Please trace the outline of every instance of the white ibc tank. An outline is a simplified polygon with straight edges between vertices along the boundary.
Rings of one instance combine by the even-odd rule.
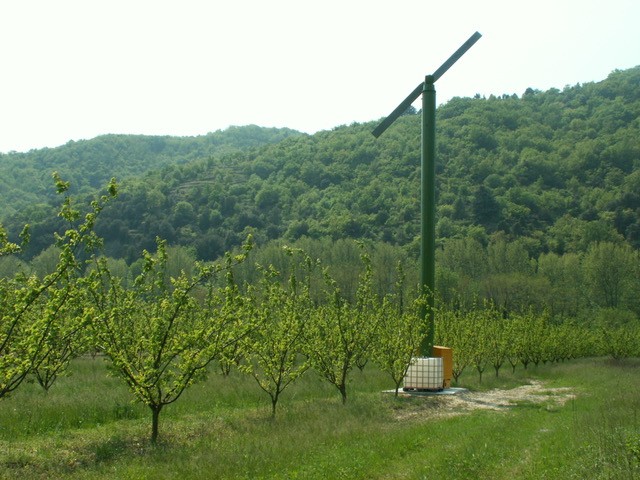
[[[442,390],[444,382],[443,359],[440,357],[414,357],[404,377],[404,390]]]

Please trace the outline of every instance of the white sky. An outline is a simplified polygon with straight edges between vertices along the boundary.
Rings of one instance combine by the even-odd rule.
[[[55,146],[108,133],[167,135],[200,135],[236,124],[287,127],[310,133],[345,124],[379,119],[391,112],[406,95],[441,64],[476,30],[484,35],[436,84],[438,104],[456,96],[522,94],[527,87],[543,90],[604,79],[613,69],[626,69],[640,64],[640,0],[541,0],[524,2],[516,0],[225,0],[0,0],[0,152]]]

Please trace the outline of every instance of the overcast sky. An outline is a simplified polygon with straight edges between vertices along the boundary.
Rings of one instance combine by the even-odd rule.
[[[436,84],[438,104],[456,96],[522,94],[528,86],[540,90],[602,80],[613,70],[630,68],[640,64],[640,0],[541,0],[524,2],[515,0],[313,0],[175,0],[0,0],[0,152],[24,151],[112,133],[192,136],[236,125],[287,127],[310,133],[346,124],[379,119],[387,114],[477,30],[484,36]]]

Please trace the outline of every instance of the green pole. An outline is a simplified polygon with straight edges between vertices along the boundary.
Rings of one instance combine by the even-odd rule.
[[[421,267],[420,277],[421,286],[428,299],[426,307],[422,313],[427,327],[427,333],[420,347],[421,355],[427,357],[431,356],[434,343],[434,332],[435,320],[434,316],[435,268],[435,114],[436,106],[434,80],[433,75],[426,75],[422,95],[421,189]]]
[[[419,354],[423,356],[431,356],[435,337],[435,317],[434,313],[435,301],[435,118],[436,108],[434,83],[478,41],[482,34],[476,31],[472,36],[431,75],[426,76],[424,82],[416,87],[396,108],[392,113],[388,116],[371,132],[377,138],[399,117],[404,113],[407,109],[418,97],[422,92],[421,198],[421,208],[420,283],[423,293],[427,295],[427,304],[420,313],[427,327],[427,334],[421,343]]]

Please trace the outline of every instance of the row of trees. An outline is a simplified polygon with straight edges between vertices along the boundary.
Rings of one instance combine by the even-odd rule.
[[[94,252],[100,241],[93,231],[96,216],[117,189],[112,183],[109,193],[93,204],[83,220],[68,198],[59,213],[69,224],[66,234],[58,239],[59,258],[53,273],[41,277],[20,272],[14,276],[1,278],[0,398],[5,398],[31,373],[48,390],[75,355],[99,352],[109,358],[111,371],[126,382],[135,398],[149,407],[152,415],[151,442],[157,441],[160,412],[165,406],[177,401],[188,387],[206,376],[211,362],[236,366],[255,377],[260,387],[270,396],[274,415],[281,392],[310,366],[338,389],[344,402],[347,398],[348,377],[355,365],[363,365],[368,352],[375,351],[380,359],[404,349],[403,363],[407,363],[422,336],[419,326],[392,350],[383,350],[383,326],[402,325],[402,329],[388,329],[390,335],[403,334],[409,325],[419,325],[416,308],[406,312],[392,309],[391,296],[381,298],[373,292],[371,267],[367,256],[363,254],[365,266],[354,303],[349,302],[341,293],[337,283],[319,263],[300,251],[286,250],[291,260],[288,273],[282,274],[271,266],[258,267],[259,280],[255,284],[239,283],[235,278],[237,267],[245,261],[252,247],[250,239],[239,254],[227,254],[223,261],[213,264],[197,264],[173,277],[167,273],[168,257],[165,241],[158,240],[155,254],[144,251],[140,274],[130,284],[110,268],[109,261]],[[0,239],[2,256],[16,253],[21,246],[10,242],[3,230]],[[311,293],[312,278],[321,279],[324,288]],[[63,193],[69,185],[57,178],[58,190]],[[400,382],[404,370],[391,372]],[[388,359],[385,363],[396,369],[401,368]]]
[[[497,236],[486,246],[471,238],[449,240],[437,254],[438,276],[438,289],[448,304],[460,303],[468,308],[477,298],[489,300],[505,312],[522,313],[533,307],[539,313],[546,309],[553,317],[574,318],[590,324],[597,323],[603,316],[607,316],[615,323],[625,322],[640,318],[640,284],[637,280],[640,276],[640,253],[623,242],[606,242],[594,243],[584,253],[544,253],[536,257],[530,257],[526,242],[522,239],[510,242],[503,237]]]
[[[470,308],[478,299],[490,301],[507,313],[522,313],[532,308],[539,313],[547,309],[553,317],[573,318],[593,325],[606,317],[614,323],[624,323],[640,318],[640,254],[624,243],[603,242],[592,244],[585,253],[547,253],[531,258],[525,240],[508,241],[504,236],[496,235],[485,245],[473,238],[450,239],[437,250],[437,268],[436,285],[443,302],[452,308]],[[357,241],[346,239],[337,240],[304,238],[293,242],[276,241],[255,247],[252,258],[264,265],[272,264],[280,270],[286,269],[289,261],[281,246],[286,245],[302,249],[314,258],[321,258],[345,296],[351,300],[355,298],[358,278],[363,268],[360,258],[361,252]],[[415,285],[418,281],[416,264],[402,248],[379,242],[366,242],[366,247],[371,256],[374,290],[382,295],[392,290],[397,280],[396,265],[401,262],[407,278],[406,285]],[[19,270],[44,276],[55,271],[60,250],[53,245],[26,263],[13,255],[0,259],[0,276],[8,276]],[[167,272],[175,277],[182,271],[192,274],[196,260],[195,248],[167,245],[168,259]],[[144,260],[140,258],[129,265],[122,259],[108,258],[109,267],[128,285],[142,270]],[[253,283],[258,280],[258,273],[250,264],[238,269],[239,281]]]
[[[493,304],[486,304],[467,311],[442,309],[436,316],[436,342],[451,347],[455,351],[453,374],[456,382],[467,368],[477,371],[481,382],[484,371],[493,369],[497,378],[503,366],[508,365],[513,372],[520,365],[526,369],[530,366],[588,356],[609,356],[615,359],[640,356],[640,326],[635,323],[615,326],[607,325],[588,327],[569,321],[561,323],[554,322],[548,314],[539,315],[531,311],[506,317]]]
[[[95,252],[101,241],[92,231],[97,216],[117,190],[111,183],[108,194],[93,203],[84,218],[67,197],[59,214],[70,226],[58,240],[59,257],[53,272],[41,276],[22,273],[0,279],[0,399],[13,392],[30,373],[47,390],[76,355],[99,352],[108,358],[112,372],[126,382],[135,398],[151,409],[151,442],[157,441],[160,414],[164,407],[178,400],[188,387],[206,377],[214,360],[226,371],[234,366],[255,378],[258,386],[270,397],[273,415],[283,391],[306,371],[311,369],[337,389],[343,402],[347,401],[350,374],[355,367],[363,368],[370,361],[389,375],[398,390],[410,361],[426,332],[421,313],[425,299],[413,292],[399,262],[392,287],[380,293],[369,253],[359,244],[360,268],[352,293],[345,289],[326,266],[300,248],[281,247],[280,268],[269,262],[255,265],[251,236],[240,252],[226,254],[222,262],[186,264],[176,273],[170,272],[169,250],[164,241],[158,240],[155,254],[144,251],[137,276],[131,281],[119,274],[119,265]],[[437,315],[436,337],[439,342],[454,348],[456,381],[466,368],[474,368],[481,374],[491,366],[497,374],[506,361],[513,367],[604,353],[617,357],[640,354],[638,329],[625,325],[615,329],[590,329],[567,322],[558,324],[533,312],[507,315],[497,306],[443,308]],[[16,254],[21,245],[9,242],[4,231],[0,235],[1,255]],[[58,190],[63,193],[69,186],[57,177]]]

